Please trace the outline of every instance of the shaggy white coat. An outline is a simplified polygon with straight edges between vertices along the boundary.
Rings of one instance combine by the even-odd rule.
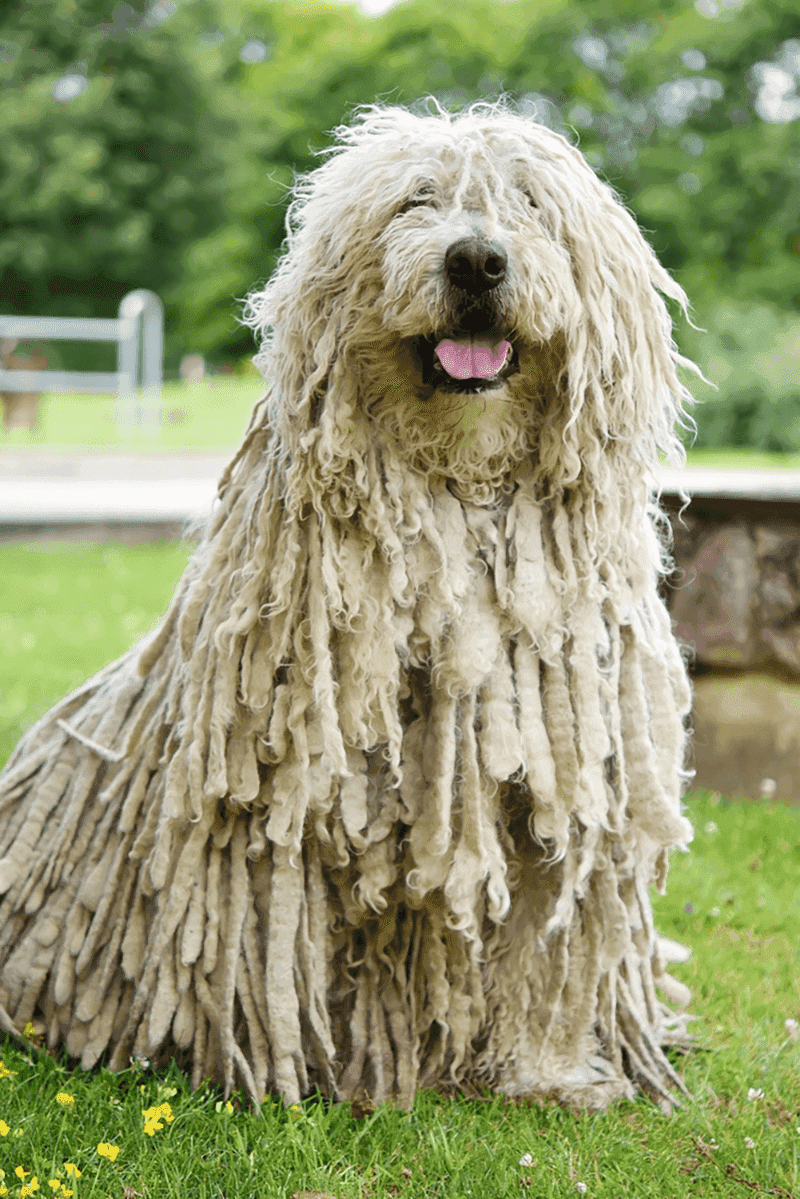
[[[51,711],[23,739],[0,781],[0,1001],[8,1030],[32,1021],[89,1067],[108,1050],[111,1067],[178,1054],[197,1082],[210,1075],[260,1101],[268,1090],[294,1101],[315,1087],[332,1096],[411,1099],[419,1086],[479,1087],[597,1106],[640,1085],[666,1106],[682,1084],[660,1048],[686,1034],[655,992],[682,1002],[685,989],[664,975],[648,890],[665,884],[668,849],[692,837],[680,806],[689,686],[657,586],[664,569],[660,517],[651,497],[657,455],[681,456],[674,429],[686,397],[663,295],[687,303],[620,203],[564,138],[500,105],[478,105],[457,116],[372,107],[341,131],[325,163],[297,185],[286,252],[268,285],[250,297],[246,318],[263,340],[258,362],[271,386],[220,485],[220,502],[159,630]],[[464,305],[445,275],[444,257],[455,240],[479,237],[505,248],[508,273],[483,303],[515,354],[515,371],[481,391],[446,389],[422,376],[419,341],[450,336]]]

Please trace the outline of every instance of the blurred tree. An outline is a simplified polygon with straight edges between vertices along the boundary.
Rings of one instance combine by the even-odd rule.
[[[314,164],[309,148],[326,144],[325,130],[340,122],[354,106],[377,98],[407,103],[432,92],[449,107],[503,92],[577,143],[637,215],[665,264],[682,279],[699,311],[720,294],[766,299],[786,310],[800,309],[800,100],[795,95],[800,66],[795,0],[697,0],[695,7],[684,0],[523,0],[505,4],[474,0],[433,13],[425,0],[399,5],[377,20],[366,21],[355,11],[230,0],[223,8],[231,28],[233,10],[246,7],[252,27],[269,20],[264,57],[235,68],[262,130],[262,178],[285,185],[293,167],[301,172]],[[282,215],[265,209],[258,188],[250,188],[252,222],[269,251],[259,272],[266,275],[271,267]]]
[[[186,258],[182,306],[184,334],[198,350],[214,353],[222,346],[230,355],[239,357],[253,353],[252,333],[247,329],[230,332],[230,312],[241,311],[234,301],[271,273],[285,235],[285,212],[294,178],[315,166],[315,152],[331,142],[327,131],[341,123],[353,106],[374,100],[383,80],[379,64],[381,24],[348,7],[299,2],[273,3],[269,0],[218,0],[206,9],[204,19],[216,30],[213,71],[227,110],[236,112],[240,127],[240,138],[217,148],[225,161],[224,176],[228,187],[227,220],[192,243]]]
[[[175,329],[186,246],[225,219],[227,188],[215,148],[238,133],[234,118],[216,106],[203,74],[203,61],[185,37],[186,24],[165,6],[149,6],[142,0],[111,6],[101,0],[19,0],[3,8],[0,25],[0,290],[4,310],[33,314],[113,315],[123,294],[137,286],[149,286],[166,300],[168,329]]]
[[[726,295],[741,322],[757,300],[760,322],[793,343],[793,328],[767,312],[800,308],[800,106],[796,0],[513,0],[470,0],[433,12],[426,0],[412,0],[373,20],[352,7],[294,0],[131,0],[112,9],[104,0],[15,0],[0,13],[0,277],[4,304],[20,311],[110,312],[130,286],[153,286],[166,301],[172,355],[192,349],[217,359],[250,353],[251,335],[236,324],[237,300],[272,269],[284,235],[284,211],[294,173],[310,169],[333,128],[357,105],[379,99],[406,103],[431,93],[451,107],[503,92],[577,143],[635,213],[662,259],[687,287],[700,320]]]

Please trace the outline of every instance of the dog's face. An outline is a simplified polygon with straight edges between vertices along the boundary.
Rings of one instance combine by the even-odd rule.
[[[550,343],[573,320],[579,300],[568,251],[544,216],[548,199],[544,186],[537,187],[535,160],[516,161],[500,136],[465,137],[459,148],[443,144],[429,161],[424,175],[410,182],[410,193],[390,216],[380,243],[383,282],[381,315],[384,327],[408,345],[419,400],[428,401],[437,396],[513,395],[514,379],[526,370],[533,348]],[[544,175],[547,161],[539,161]]]
[[[576,181],[573,153],[561,140],[536,125],[535,145],[520,142],[519,129],[467,127],[457,138],[440,124],[438,142],[432,137],[425,156],[413,169],[397,155],[394,203],[386,205],[375,251],[381,274],[379,315],[384,372],[371,361],[362,385],[375,418],[401,429],[406,443],[425,436],[442,451],[443,465],[470,474],[487,468],[489,458],[506,457],[508,465],[524,455],[534,427],[552,401],[552,390],[563,361],[565,340],[581,320],[581,300],[571,257],[566,213],[583,183],[583,205],[600,209],[599,185],[587,166]]]
[[[670,319],[658,289],[685,306],[685,295],[658,263],[629,213],[565,138],[501,105],[474,107],[459,115],[419,116],[401,109],[370,108],[355,125],[337,131],[340,140],[326,163],[298,184],[287,254],[265,290],[250,297],[249,323],[268,334],[259,363],[276,388],[276,415],[284,420],[285,437],[311,444],[317,426],[328,465],[362,453],[372,431],[388,434],[409,466],[491,490],[522,460],[535,458],[551,481],[572,482],[591,460],[598,464],[609,446],[652,458],[656,443],[673,455],[678,444],[671,427],[686,391],[676,378]]]

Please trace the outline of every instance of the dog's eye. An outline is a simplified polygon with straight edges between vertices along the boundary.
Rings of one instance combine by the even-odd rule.
[[[534,209],[538,209],[539,205],[533,195],[527,189],[523,189],[523,192],[530,206]]]
[[[433,201],[433,191],[430,189],[422,189],[402,204],[398,211],[399,216],[413,208],[428,205]]]

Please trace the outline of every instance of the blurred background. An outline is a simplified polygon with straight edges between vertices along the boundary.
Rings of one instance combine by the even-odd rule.
[[[514,0],[504,3],[462,0],[457,5],[411,0],[377,14],[346,4],[208,0],[6,0],[0,15],[0,310],[5,313],[113,317],[124,294],[142,286],[157,292],[165,306],[166,378],[178,379],[181,360],[198,353],[212,371],[241,372],[252,352],[251,334],[237,323],[241,297],[272,270],[282,242],[287,188],[356,105],[377,99],[407,103],[430,93],[450,107],[504,92],[577,144],[635,214],[661,259],[688,291],[702,336],[680,327],[682,347],[698,359],[719,392],[700,387],[697,448],[739,446],[776,452],[800,451],[800,92],[800,29],[796,0]],[[54,343],[48,349],[48,365],[113,370],[113,347]]]
[[[251,364],[252,336],[238,322],[243,296],[270,273],[280,252],[288,190],[356,106],[376,99],[407,104],[430,93],[450,108],[503,94],[574,142],[635,215],[661,260],[690,294],[694,325],[679,321],[676,338],[715,387],[690,381],[699,402],[689,466],[715,465],[744,471],[733,485],[696,490],[686,521],[675,523],[681,584],[672,612],[692,652],[699,696],[709,676],[715,687],[697,716],[697,746],[714,745],[718,766],[699,780],[731,791],[800,796],[800,57],[797,0],[473,0],[362,4],[250,0],[6,0],[0,11],[0,314],[114,318],[125,294],[144,287],[165,306],[164,393],[157,425],[119,422],[114,395],[35,394],[24,404],[4,397],[0,468],[10,482],[5,504],[34,477],[50,481],[46,499],[57,516],[67,493],[52,491],[53,478],[89,477],[96,499],[107,482],[210,474],[238,441],[263,384]],[[53,529],[19,521],[4,540],[5,601],[0,616],[0,750],[5,751],[46,704],[125,647],[157,619],[188,551],[142,545],[119,549],[104,545],[122,526],[73,523],[60,553],[31,553]],[[6,368],[113,371],[115,345],[26,339],[0,344]],[[162,521],[159,534],[126,533],[126,541],[155,541],[180,528]],[[767,467],[784,471],[777,490],[751,471]],[[738,741],[719,741],[719,727],[735,716]]]

